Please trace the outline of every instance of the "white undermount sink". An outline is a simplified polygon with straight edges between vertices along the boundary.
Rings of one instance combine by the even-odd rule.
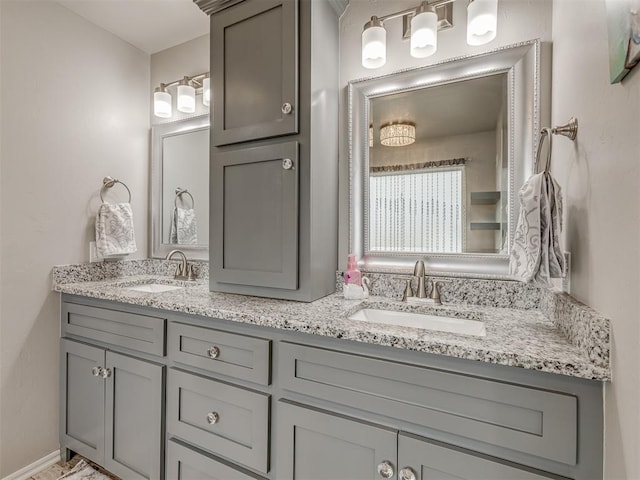
[[[124,287],[124,289],[129,290],[140,292],[149,293],[161,293],[181,289],[185,287],[180,286],[152,283],[147,284],[135,285],[134,286]]]
[[[350,320],[362,321],[386,325],[432,330],[451,333],[478,336],[486,336],[486,331],[484,323],[480,321],[449,317],[425,314],[374,309],[361,309],[349,317]]]

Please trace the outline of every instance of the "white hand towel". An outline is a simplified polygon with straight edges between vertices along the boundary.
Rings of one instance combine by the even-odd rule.
[[[113,204],[103,203],[100,207],[96,219],[96,245],[99,256],[106,257],[133,253],[137,250],[135,241],[133,217],[132,209],[130,203],[123,203]]]
[[[565,257],[560,245],[560,236],[562,229],[562,200],[560,187],[550,174],[544,172],[532,176],[523,186],[519,192],[520,212],[510,259],[510,273],[517,279],[524,282],[532,281],[536,284],[547,287],[551,286],[550,278],[560,278],[566,273]]]
[[[191,245],[197,244],[197,230],[196,215],[193,208],[185,209],[175,206],[170,228],[170,244]]]

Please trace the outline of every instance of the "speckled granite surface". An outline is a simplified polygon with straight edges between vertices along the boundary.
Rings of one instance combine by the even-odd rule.
[[[602,380],[610,380],[608,340],[608,322],[599,323],[600,327],[593,328],[591,309],[582,309],[583,316],[573,313],[574,304],[553,293],[545,293],[514,282],[460,281],[461,285],[449,284],[450,291],[443,288],[443,306],[411,305],[381,296],[373,296],[365,300],[345,300],[339,292],[311,303],[306,303],[209,292],[207,282],[182,282],[183,289],[153,294],[132,291],[122,287],[151,282],[174,283],[169,275],[149,272],[152,267],[144,263],[158,261],[138,261],[139,265],[122,266],[113,277],[104,276],[91,280],[85,270],[68,266],[54,269],[54,291],[168,310],[281,329],[394,347],[584,378]],[[361,308],[385,309],[428,313],[481,320],[485,323],[487,337],[476,337],[412,328],[394,327],[347,319]],[[374,280],[373,292],[389,281],[386,277]],[[499,307],[474,303],[494,301]],[[586,339],[596,332],[601,340]],[[400,292],[404,282],[397,278],[393,281],[400,284]],[[586,322],[590,328],[579,326]],[[388,283],[395,289],[396,283]],[[577,320],[578,326],[570,326]]]

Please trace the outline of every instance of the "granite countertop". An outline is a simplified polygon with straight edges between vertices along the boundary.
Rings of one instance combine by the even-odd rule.
[[[600,345],[594,358],[593,347],[588,351],[583,348],[584,342],[569,341],[564,325],[550,320],[541,309],[521,309],[462,304],[445,304],[441,306],[411,305],[390,298],[373,296],[363,300],[347,300],[339,293],[308,303],[212,292],[204,282],[176,282],[168,277],[153,275],[127,275],[116,278],[93,281],[78,281],[68,278],[58,282],[54,271],[54,291],[83,296],[238,322],[399,348],[583,378],[606,381],[610,379],[608,340],[608,322],[605,330],[595,330],[596,335],[606,336],[600,344],[606,345],[606,353]],[[486,336],[480,337],[404,327],[397,327],[347,319],[349,316],[362,308],[384,309],[426,313],[479,320],[485,322]],[[129,290],[123,287],[152,282],[184,285],[182,289],[159,293],[146,293]],[[585,334],[594,336],[593,329]]]

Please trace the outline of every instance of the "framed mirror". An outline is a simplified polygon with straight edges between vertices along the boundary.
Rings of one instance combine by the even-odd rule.
[[[208,260],[209,232],[209,114],[183,120],[157,125],[152,128],[151,205],[152,257],[163,258],[172,250],[177,248],[185,252],[189,259]]]
[[[349,86],[350,168],[350,247],[363,269],[370,271],[411,271],[416,260],[424,259],[430,274],[461,275],[489,278],[508,278],[508,257],[518,216],[517,192],[533,171],[533,161],[540,128],[540,43],[533,40],[478,55],[459,58],[429,66],[351,82]]]

